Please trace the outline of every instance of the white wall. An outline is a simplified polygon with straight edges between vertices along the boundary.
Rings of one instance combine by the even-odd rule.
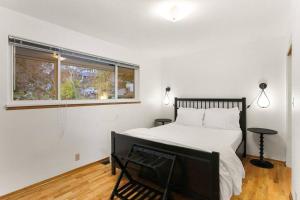
[[[259,92],[258,83],[265,80],[268,84],[267,92],[271,101],[270,108],[263,110],[254,106],[248,110],[248,127],[257,126],[275,129],[279,131],[279,135],[266,137],[266,156],[274,159],[285,160],[286,151],[285,146],[286,141],[285,122],[285,63],[287,38],[271,39],[267,41],[259,41],[245,44],[225,45],[210,47],[203,47],[197,52],[172,58],[165,58],[160,62],[122,47],[93,38],[88,36],[2,8],[0,8],[0,107],[0,195],[4,194],[108,156],[110,144],[109,134],[111,130],[119,131],[136,127],[151,127],[154,118],[164,116],[173,118],[173,107],[163,107],[163,112],[161,116],[161,105],[162,87],[171,86],[173,96],[182,97],[246,97],[249,103]],[[9,62],[10,54],[7,38],[9,34],[84,52],[139,64],[141,65],[140,83],[142,104],[128,105],[104,106],[34,110],[8,111],[4,109],[7,100],[9,77]],[[248,133],[248,153],[258,155],[258,136]],[[74,162],[74,153],[81,153],[81,161]],[[294,166],[300,167],[300,163]],[[162,63],[162,72],[160,67]]]
[[[0,33],[0,110],[0,196],[13,191],[72,169],[98,160],[109,156],[110,150],[110,140],[109,136],[111,130],[121,131],[129,128],[140,127],[150,127],[154,119],[159,116],[161,103],[161,73],[158,62],[119,46],[115,45],[36,19],[2,8],[0,8],[0,22],[1,26]],[[140,64],[141,68],[140,73],[140,93],[142,104],[126,105],[99,106],[70,108],[11,111],[6,111],[5,107],[7,98],[9,78],[9,61],[10,55],[8,41],[9,34],[46,43],[110,58]],[[77,162],[73,159],[75,153],[81,153],[81,160]]]
[[[268,82],[268,87],[266,91],[270,99],[271,103],[270,107],[266,109],[258,109],[256,104],[247,110],[248,123],[248,127],[263,127],[278,130],[279,134],[265,138],[265,156],[271,158],[281,160],[285,160],[286,149],[285,146],[286,141],[285,122],[285,72],[286,52],[288,41],[286,38],[279,38],[266,41],[259,41],[246,44],[226,45],[203,48],[195,53],[183,56],[164,59],[163,64],[162,87],[170,86],[172,91],[172,96],[183,97],[234,97],[238,98],[243,97],[247,98],[248,104],[259,92],[258,84],[263,81]],[[248,154],[258,155],[259,149],[258,135],[250,133],[248,133]],[[172,116],[173,112],[172,108],[164,107],[164,116]]]
[[[300,200],[300,170],[299,172],[300,166],[300,109],[300,0],[293,0],[292,11],[293,15],[292,19],[293,19],[292,46],[293,44],[292,67],[292,95],[294,99],[294,105],[292,109],[292,170],[292,192],[294,200]]]
[[[291,56],[287,56],[286,65],[286,131],[287,135],[286,140],[286,164],[288,167],[292,167],[292,153],[291,155],[292,147],[292,58]]]

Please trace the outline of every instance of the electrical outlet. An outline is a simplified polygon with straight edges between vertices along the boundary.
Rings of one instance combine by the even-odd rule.
[[[81,154],[77,153],[75,155],[75,161],[79,161],[80,159],[80,155]]]

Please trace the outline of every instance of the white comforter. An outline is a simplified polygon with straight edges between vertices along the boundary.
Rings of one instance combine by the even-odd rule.
[[[146,139],[163,143],[186,147],[209,152],[215,151],[220,153],[220,191],[221,195],[220,196],[221,200],[230,200],[232,195],[237,195],[241,193],[242,181],[245,175],[244,169],[242,164],[240,160],[235,153],[233,146],[234,140],[236,140],[237,134],[241,134],[241,130],[226,130],[202,128],[191,126],[185,126],[174,123],[150,129],[142,128],[129,130],[123,133],[131,136]]]

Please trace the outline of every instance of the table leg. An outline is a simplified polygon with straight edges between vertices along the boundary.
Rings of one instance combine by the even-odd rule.
[[[264,134],[260,134],[260,155],[259,159],[252,159],[250,162],[254,165],[259,167],[266,168],[268,169],[273,168],[273,164],[265,160],[264,159]]]
[[[260,160],[263,161],[264,159],[264,135],[262,134],[260,134]]]

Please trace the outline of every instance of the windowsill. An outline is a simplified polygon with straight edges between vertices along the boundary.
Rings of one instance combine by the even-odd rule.
[[[38,109],[55,108],[59,108],[78,107],[95,106],[106,105],[110,105],[129,104],[139,104],[142,102],[139,100],[130,100],[126,99],[128,100],[122,100],[100,101],[102,102],[96,101],[89,101],[91,102],[85,101],[86,102],[78,101],[63,102],[47,103],[41,103],[43,102],[37,103],[19,103],[21,102],[16,103],[14,102],[5,106],[6,110],[19,110]]]

